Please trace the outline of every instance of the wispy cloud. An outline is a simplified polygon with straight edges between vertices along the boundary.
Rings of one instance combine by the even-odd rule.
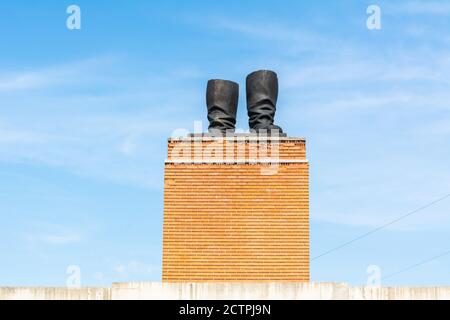
[[[300,55],[285,62],[280,60],[275,63],[280,77],[280,106],[278,112],[278,121],[289,125],[288,133],[299,132],[307,136],[312,166],[311,183],[314,188],[311,212],[313,220],[349,226],[375,228],[450,191],[448,171],[444,169],[448,152],[441,154],[442,140],[447,134],[446,123],[441,123],[439,130],[428,130],[429,134],[426,139],[416,130],[426,124],[431,126],[450,110],[448,90],[450,63],[446,49],[433,47],[432,43],[422,42],[416,47],[412,44],[400,48],[396,46],[378,52],[375,47],[365,47],[343,39],[327,43],[326,50],[317,50],[313,59]],[[277,31],[266,35],[258,25],[222,23],[223,29],[257,38],[272,37],[277,40],[279,51],[289,50],[290,46],[309,32],[305,29],[296,36],[297,31],[281,24],[271,29]],[[447,230],[450,220],[447,213],[450,203],[441,204],[390,228],[395,231],[428,230]],[[440,14],[447,9],[436,4],[431,6],[415,7],[411,12],[417,11]],[[337,186],[328,190],[328,184]],[[352,181],[351,177],[358,177],[358,181]],[[432,156],[440,153],[440,157]]]
[[[15,75],[3,76],[0,80],[0,91],[11,91],[36,87],[43,85],[46,80],[45,78],[40,77],[40,75],[31,73],[26,74]]]
[[[26,144],[28,143],[35,144],[47,142],[49,138],[47,135],[42,135],[35,132],[23,130],[17,130],[9,128],[5,124],[0,124],[0,145],[13,144]]]
[[[212,18],[207,21],[211,22],[213,27],[238,33],[242,35],[258,38],[270,39],[280,41],[286,41],[298,43],[298,42],[309,43],[313,41],[316,43],[322,38],[309,32],[291,26],[290,28],[273,22],[268,22],[263,24],[251,23],[247,23],[240,20],[221,17],[219,18]]]
[[[105,65],[112,63],[117,58],[110,56],[103,56],[105,57],[94,58],[56,66],[52,66],[38,70],[19,71],[0,74],[0,92],[12,92],[22,90],[40,89],[51,86],[58,86],[70,84],[85,84],[85,85],[94,80],[99,80],[93,75],[95,75],[94,71]],[[89,77],[86,77],[86,73],[88,73]]]
[[[450,15],[450,3],[447,1],[431,1],[390,1],[382,6],[386,9],[386,13],[390,14],[403,15],[431,15],[438,16],[440,15],[445,16]]]
[[[414,128],[413,133],[415,134],[424,136],[429,138],[432,137],[439,136],[446,139],[450,136],[450,119],[441,119],[428,123],[421,125],[416,128]]]
[[[165,140],[175,128],[188,127],[197,119],[194,112],[191,121],[185,122],[186,118],[177,116],[176,109],[193,110],[200,102],[203,95],[197,95],[182,83],[183,79],[198,79],[199,71],[194,67],[175,67],[155,76],[144,73],[136,74],[132,77],[123,76],[128,73],[123,66],[129,60],[116,58],[94,58],[58,66],[52,66],[31,72],[33,79],[40,79],[26,85],[18,86],[10,85],[11,80],[4,81],[0,96],[3,105],[0,111],[0,161],[37,164],[63,167],[74,173],[116,182],[154,188],[160,188],[162,184],[159,172],[153,169],[164,161],[164,154],[154,151],[161,148]],[[181,77],[174,77],[173,73],[181,73]],[[97,88],[94,93],[89,87]]]
[[[4,81],[3,101],[9,107],[0,112],[0,147],[0,160],[11,162],[28,162],[62,167],[74,173],[115,182],[154,188],[162,188],[162,165],[165,155],[165,139],[175,128],[187,127],[200,116],[204,116],[203,101],[204,80],[198,67],[176,66],[157,75],[143,73],[131,74],[125,67],[128,60],[91,59],[60,66],[52,66],[31,72],[33,78],[42,80],[27,86],[17,86],[16,90],[31,90],[30,95],[15,93],[14,86],[6,85],[15,81]],[[373,146],[366,141],[394,141],[420,160],[425,156],[416,150],[416,134],[411,129],[419,126],[414,122],[386,123],[384,119],[403,119],[411,114],[411,109],[418,115],[427,115],[426,122],[433,123],[443,110],[449,110],[448,79],[450,61],[445,51],[429,49],[421,45],[420,50],[394,48],[383,52],[372,52],[360,45],[339,40],[328,41],[326,36],[315,37],[314,33],[274,22],[269,27],[233,19],[214,19],[215,27],[242,37],[277,41],[276,50],[283,52],[297,45],[304,48],[322,47],[311,59],[297,54],[287,61],[278,60],[274,63],[280,75],[281,87],[278,118],[292,130],[322,143],[320,150],[315,152],[316,162],[335,157],[336,144],[346,138],[351,148],[345,161],[357,161],[358,165],[344,171],[348,175],[360,175],[368,181],[380,175],[370,167],[374,164],[356,156],[373,153]],[[352,211],[318,207],[321,219],[347,224],[356,223],[375,225],[398,212],[379,206],[376,214],[363,205]],[[325,161],[320,164],[329,168],[317,173],[321,184],[332,176],[337,179],[343,171],[341,162],[330,163]],[[342,200],[355,201],[352,184],[337,194]],[[394,149],[385,148],[386,152],[378,155],[377,162],[389,165]],[[373,190],[362,188],[357,198],[369,204]],[[412,183],[419,178],[421,162],[411,166]],[[375,116],[384,130],[371,131]],[[102,89],[94,93],[84,89],[94,84]],[[82,80],[66,75],[75,73],[83,69]],[[66,84],[73,89],[62,92],[54,89]],[[397,187],[388,181],[384,189],[393,190]],[[434,134],[446,134],[442,128]],[[431,177],[440,178],[435,173],[430,172]],[[335,203],[345,208],[345,203]],[[403,166],[396,162],[397,169]],[[18,72],[16,77],[24,77]],[[435,160],[434,167],[440,163]],[[440,190],[433,189],[437,195]]]
[[[125,264],[120,264],[115,267],[115,270],[120,277],[126,278],[134,276],[140,276],[144,277],[153,276],[159,273],[160,267],[158,266],[150,265],[136,260],[132,260]]]
[[[25,240],[34,245],[44,244],[45,245],[65,245],[78,243],[83,240],[83,236],[78,232],[72,229],[65,226],[53,224],[34,223],[27,228],[29,229],[24,235]]]
[[[326,52],[330,50],[330,48],[338,43],[332,38],[308,28],[303,28],[297,23],[293,24],[289,24],[278,21],[272,17],[269,19],[262,17],[253,19],[230,17],[222,15],[209,15],[205,16],[190,16],[184,20],[193,25],[199,25],[203,28],[207,28],[210,30],[217,30],[235,35],[241,39],[247,39],[252,42],[254,46],[262,45],[267,50],[278,50],[284,54],[290,56],[304,52],[311,52],[313,49],[315,53]],[[345,48],[341,48],[341,52],[345,51]],[[259,55],[254,58],[260,59]]]

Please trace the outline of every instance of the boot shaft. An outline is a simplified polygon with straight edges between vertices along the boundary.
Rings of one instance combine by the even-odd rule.
[[[226,80],[209,80],[207,86],[206,101],[208,113],[208,119],[210,123],[209,128],[210,133],[219,131],[224,133],[228,130],[233,131],[235,130],[236,118],[239,95],[239,85],[234,82]]]
[[[275,72],[267,70],[261,70],[252,73],[247,76],[246,83],[247,105],[250,129],[257,131],[261,129],[270,130],[278,130],[282,132],[281,128],[274,125],[274,119],[276,111],[276,107],[278,96],[278,78]]]

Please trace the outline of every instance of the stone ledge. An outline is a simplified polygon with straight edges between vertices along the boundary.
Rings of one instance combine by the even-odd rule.
[[[237,164],[237,165],[241,164],[243,165],[248,164],[252,165],[261,164],[294,164],[309,163],[309,161],[305,159],[293,160],[273,159],[267,158],[269,159],[259,159],[237,160],[217,160],[211,159],[213,160],[184,160],[178,159],[174,160],[168,159],[165,160],[165,164],[223,164],[228,165]]]
[[[78,289],[33,287],[0,287],[0,300],[450,300],[450,287],[381,287],[377,288],[363,287],[351,287],[344,283],[295,283],[291,282],[263,283],[189,283],[131,282],[129,283],[115,283],[109,288],[82,288]]]
[[[222,140],[226,141],[247,142],[258,142],[262,140],[272,142],[270,141],[287,142],[305,142],[306,140],[305,138],[301,137],[277,136],[279,137],[271,136],[261,136],[244,134],[238,135],[239,134],[231,136],[223,136],[203,135],[199,135],[183,137],[173,138],[168,138],[168,142],[180,142],[203,141],[218,141]]]

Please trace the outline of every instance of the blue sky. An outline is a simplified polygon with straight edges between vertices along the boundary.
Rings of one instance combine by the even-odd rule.
[[[68,265],[80,265],[82,285],[103,286],[115,281],[160,280],[163,198],[163,169],[167,139],[176,128],[193,129],[194,120],[206,121],[204,98],[206,80],[210,78],[232,79],[244,86],[245,74],[260,68],[277,70],[281,81],[277,121],[291,136],[306,136],[311,170],[311,244],[313,257],[361,235],[450,193],[450,1],[262,1],[126,1],[31,1],[17,0],[0,3],[0,178],[0,285],[66,285]],[[312,281],[331,281],[366,284],[368,265],[378,265],[385,276],[450,250],[450,202],[447,198],[393,225],[312,262]],[[450,285],[450,259],[448,255],[385,280],[384,285]],[[82,13],[82,30],[66,29],[66,8],[72,4],[80,5]],[[379,5],[382,13],[382,30],[367,30],[366,10],[369,4]],[[247,129],[245,98],[242,94],[237,127]]]

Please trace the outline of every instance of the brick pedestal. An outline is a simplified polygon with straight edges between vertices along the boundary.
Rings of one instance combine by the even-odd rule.
[[[163,281],[177,282],[268,281],[309,281],[309,179],[304,140],[297,138],[266,138],[243,136],[227,138],[194,137],[169,140],[167,160],[165,166],[165,184],[163,250]]]

